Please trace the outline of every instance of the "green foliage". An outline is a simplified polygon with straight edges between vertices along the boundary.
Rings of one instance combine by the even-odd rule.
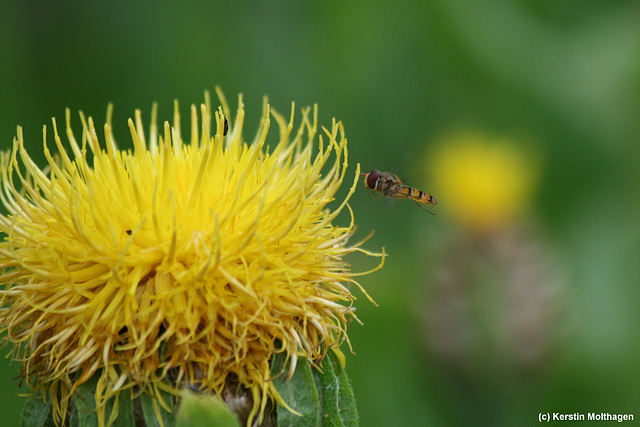
[[[98,416],[96,409],[95,394],[99,376],[98,373],[78,387],[71,401],[72,409],[70,416],[67,422],[70,427],[94,427],[99,425]],[[117,398],[112,398],[107,401],[105,409],[105,422],[114,427],[130,427],[136,425],[136,412],[130,389],[120,390]],[[20,427],[51,427],[55,425],[53,418],[53,410],[51,400],[45,403],[42,395],[38,393],[27,400],[21,412]],[[144,392],[139,398],[142,415],[148,427],[174,427],[174,415],[162,407],[158,400]],[[166,392],[160,392],[159,395],[168,407],[173,407],[173,396]],[[155,408],[161,417],[161,422],[157,418]]]
[[[322,371],[311,366],[307,359],[299,359],[292,377],[287,379],[288,366],[285,354],[278,354],[273,358],[271,370],[276,388],[283,399],[295,412],[277,404],[277,427],[302,426],[308,427],[337,426],[352,427],[358,425],[358,416],[353,392],[345,370],[335,352],[329,351],[322,364]],[[164,409],[157,398],[145,393],[138,397],[144,421],[148,427],[205,427],[209,426],[224,427],[241,427],[238,419],[220,399],[215,396],[199,393],[185,388],[181,396],[181,403],[176,415]],[[95,427],[99,425],[95,397],[99,375],[95,375],[86,382],[78,387],[72,399],[74,405],[68,425],[75,427]],[[136,425],[136,417],[131,389],[120,390],[117,398],[112,398],[107,401],[105,409],[105,421],[115,427],[130,427]],[[54,427],[51,401],[45,403],[41,395],[37,394],[29,398],[22,409],[20,427]],[[169,407],[173,407],[173,396],[166,392],[160,392],[158,397]]]
[[[319,399],[310,364],[307,359],[300,359],[297,364],[296,369],[292,377],[287,380],[284,376],[286,373],[285,369],[286,358],[284,354],[277,354],[272,361],[272,375],[275,376],[282,374],[282,376],[273,380],[276,388],[281,396],[290,407],[300,414],[298,415],[293,413],[280,405],[278,405],[277,414],[279,425],[295,425],[296,423],[313,427],[319,425],[320,414],[319,409]]]
[[[295,371],[291,379],[276,379],[274,384],[286,403],[301,415],[296,415],[278,404],[278,427],[302,425],[307,426],[358,426],[358,417],[353,392],[344,368],[333,351],[329,351],[322,364],[322,372],[310,366],[308,360],[304,359],[298,360]],[[284,354],[279,354],[274,359],[272,365],[272,372],[274,376],[283,372],[286,360]]]
[[[174,423],[174,414],[169,412],[163,408],[158,399],[161,398],[168,407],[173,407],[173,396],[167,392],[161,391],[157,399],[145,393],[140,396],[140,401],[143,414],[147,427],[171,427]],[[157,417],[156,413],[161,414],[161,422]]]
[[[20,426],[23,427],[48,427],[53,425],[52,420],[52,407],[50,403],[45,403],[40,393],[36,394],[38,395],[30,396],[24,406],[21,413]]]
[[[75,412],[77,412],[78,422],[78,427],[93,427],[99,425],[95,399],[96,389],[100,374],[96,374],[87,381],[78,387],[74,395]],[[134,425],[133,406],[130,389],[122,390],[118,394],[117,399],[109,399],[106,404],[105,415],[105,420],[109,421],[114,417],[112,427],[125,427]]]

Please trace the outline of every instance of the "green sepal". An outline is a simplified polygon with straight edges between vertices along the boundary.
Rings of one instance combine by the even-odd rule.
[[[20,419],[20,427],[48,427],[53,426],[52,413],[52,405],[50,400],[46,404],[40,392],[39,392],[34,395],[30,396],[22,409]]]
[[[238,419],[218,397],[211,395],[203,394],[192,391],[188,388],[184,388],[181,397],[181,403],[176,416],[176,427],[207,427],[211,426],[222,427],[241,427]]]

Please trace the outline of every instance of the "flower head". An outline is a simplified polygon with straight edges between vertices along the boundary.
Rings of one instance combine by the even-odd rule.
[[[109,115],[104,130],[104,142],[100,142],[93,120],[80,114],[83,127],[81,140],[75,138],[68,109],[65,128],[70,150],[66,149],[53,120],[55,155],[50,149],[45,127],[44,152],[48,165],[41,170],[28,155],[20,128],[11,152],[2,154],[0,167],[3,203],[8,213],[0,215],[0,231],[5,236],[0,245],[0,324],[29,385],[54,401],[56,423],[63,422],[73,390],[95,375],[99,376],[96,396],[99,418],[104,424],[104,403],[124,388],[156,396],[160,389],[176,393],[185,383],[220,395],[230,380],[249,390],[253,403],[249,420],[260,418],[270,399],[281,400],[272,383],[269,366],[271,356],[285,351],[292,372],[299,356],[319,364],[328,349],[338,347],[346,338],[346,328],[355,315],[349,283],[358,284],[343,257],[355,251],[367,252],[347,242],[354,230],[353,214],[348,227],[333,224],[357,185],[359,164],[347,197],[332,211],[327,208],[346,177],[347,145],[342,124],[336,121],[317,138],[317,109],[303,109],[301,125],[294,131],[294,106],[289,120],[272,110],[265,100],[260,130],[250,146],[242,140],[244,111],[241,98],[234,122],[223,96],[219,93],[222,106],[213,112],[207,95],[205,105],[191,108],[190,144],[183,141],[177,102],[172,126],[167,121],[159,133],[154,107],[150,135],[146,138],[139,110],[129,124],[133,150],[117,149]],[[271,150],[266,143],[272,119],[280,134]],[[318,139],[318,153],[312,153]]]
[[[435,182],[434,186],[442,196],[444,208],[449,210],[462,224],[474,231],[487,231],[510,221],[524,210],[529,202],[539,176],[539,158],[526,152],[509,140],[475,132],[452,134],[441,142],[435,152],[429,154],[429,168],[433,173]]]

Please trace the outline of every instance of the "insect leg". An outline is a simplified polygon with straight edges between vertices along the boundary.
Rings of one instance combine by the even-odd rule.
[[[415,200],[413,199],[411,199],[416,205],[430,214],[435,216],[435,213],[427,209],[421,204]]]

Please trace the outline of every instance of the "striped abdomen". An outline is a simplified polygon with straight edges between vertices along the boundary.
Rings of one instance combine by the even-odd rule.
[[[407,186],[403,186],[396,194],[398,195],[390,195],[393,197],[406,197],[420,203],[437,205],[437,202],[434,197],[418,189]]]

